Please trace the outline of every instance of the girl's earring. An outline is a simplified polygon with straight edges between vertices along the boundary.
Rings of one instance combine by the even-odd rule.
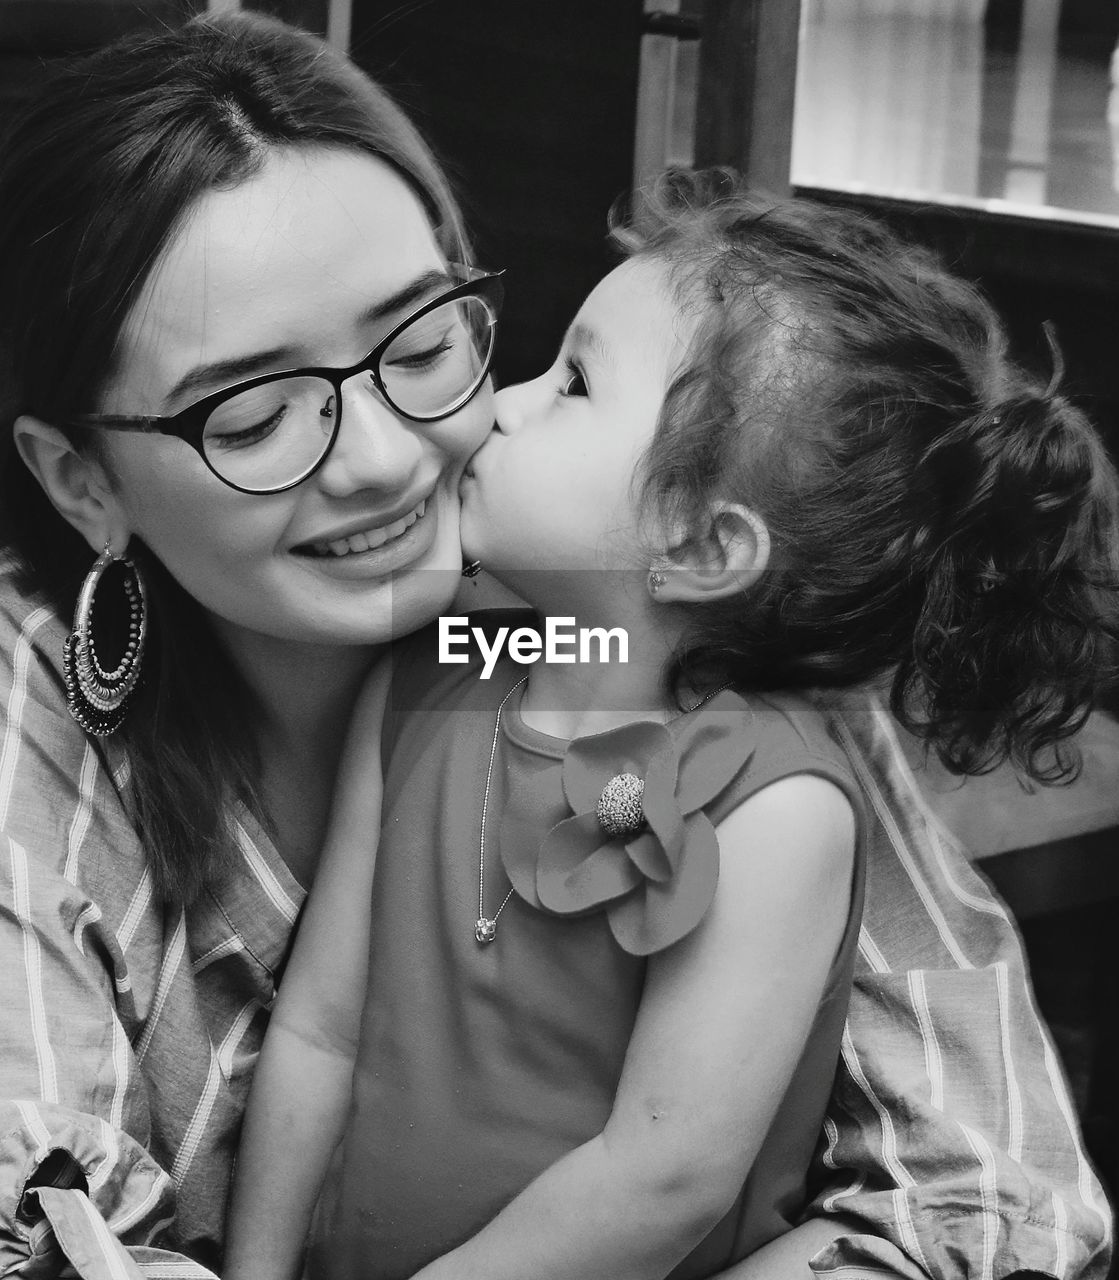
[[[146,594],[142,576],[131,558],[115,556],[107,542],[105,549],[84,580],[77,602],[72,631],[64,644],[64,678],[69,713],[86,732],[98,737],[105,737],[115,732],[124,721],[131,697],[139,681],[147,630]],[[122,592],[128,613],[124,651],[117,666],[111,671],[105,670],[99,661],[93,631],[94,600],[97,588],[106,570],[116,562],[123,566]]]
[[[647,585],[650,595],[655,596],[665,584],[667,580],[664,574],[656,570],[650,570],[648,576]]]
[[[474,560],[469,562],[464,562],[461,574],[462,578],[473,579],[481,572],[482,565],[480,560]]]

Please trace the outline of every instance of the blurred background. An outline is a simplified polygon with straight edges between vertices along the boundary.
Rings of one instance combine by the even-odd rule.
[[[500,375],[515,380],[542,369],[578,302],[611,261],[604,238],[607,209],[633,185],[670,161],[735,164],[773,192],[798,191],[874,209],[909,233],[937,244],[958,269],[982,282],[1008,316],[1022,358],[1048,367],[1041,322],[1052,319],[1069,364],[1069,385],[1115,445],[1119,424],[1119,366],[1113,310],[1119,279],[1119,63],[1119,1],[1108,0],[564,0],[244,0],[244,7],[265,10],[326,35],[392,88],[422,125],[459,182],[484,264],[509,268],[509,309],[500,356]],[[52,59],[96,44],[132,27],[179,20],[187,12],[243,7],[237,0],[0,0],[0,113],[8,113]]]
[[[456,180],[484,266],[508,268],[508,301],[497,366],[500,379],[516,380],[542,371],[581,299],[612,262],[604,233],[609,206],[668,163],[732,164],[775,195],[793,192],[876,212],[905,234],[936,246],[957,270],[981,283],[1007,317],[1019,357],[1048,375],[1051,359],[1041,324],[1052,321],[1067,362],[1066,390],[1088,411],[1119,456],[1119,0],[563,0],[93,0],[0,0],[0,127],[54,60],[96,46],[129,29],[175,22],[198,10],[262,9],[324,35],[390,88],[425,130]],[[1090,788],[1025,805],[1012,780],[971,785],[957,816],[975,832],[975,854],[1017,914],[1033,963],[1037,993],[1064,1056],[1092,1155],[1113,1192],[1119,1192],[1119,1164],[1116,904],[1119,900],[1119,733],[1105,720]]]

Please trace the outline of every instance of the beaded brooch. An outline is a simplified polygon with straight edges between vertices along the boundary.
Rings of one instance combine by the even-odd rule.
[[[500,833],[499,852],[515,893],[531,905],[554,915],[572,916],[603,910],[617,943],[630,954],[646,956],[670,946],[695,928],[712,903],[718,878],[719,852],[715,829],[702,810],[724,790],[752,757],[746,704],[733,692],[720,693],[698,716],[684,715],[666,725],[642,721],[570,742],[562,761],[523,784],[508,801]],[[562,808],[570,815],[553,824],[541,842],[538,832]]]

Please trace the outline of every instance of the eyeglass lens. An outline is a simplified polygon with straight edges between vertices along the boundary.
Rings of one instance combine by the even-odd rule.
[[[240,488],[252,491],[275,489],[297,482],[315,468],[330,447],[338,408],[334,386],[327,379],[301,375],[263,383],[218,404],[206,421],[202,443],[209,464],[221,477]],[[494,340],[495,314],[481,297],[467,296],[437,306],[403,329],[381,355],[379,370],[389,404],[411,418],[432,421],[451,414],[469,398],[484,379]]]

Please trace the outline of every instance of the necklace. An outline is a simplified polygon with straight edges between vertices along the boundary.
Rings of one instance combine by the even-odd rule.
[[[720,693],[732,687],[730,682],[728,682],[712,690],[690,706],[683,708],[682,715],[687,715],[692,713],[697,710],[711,700]]]
[[[493,942],[496,936],[497,920],[513,895],[513,887],[509,889],[492,917],[486,917],[484,910],[484,873],[487,814],[494,766],[503,710],[510,698],[528,679],[527,675],[513,685],[503,697],[497,709],[487,770],[480,825],[478,891],[478,916],[475,923],[474,934],[477,943],[483,946]],[[684,709],[682,714],[687,715],[697,710],[731,685],[725,684],[711,691],[692,705]]]
[[[486,778],[480,827],[478,891],[478,917],[475,923],[474,933],[476,941],[482,946],[491,943],[496,935],[497,920],[512,896],[513,888],[509,889],[492,918],[484,914],[484,865],[487,815],[493,770],[500,730],[502,712],[509,699],[528,679],[527,674],[510,688],[499,705],[496,715]]]

